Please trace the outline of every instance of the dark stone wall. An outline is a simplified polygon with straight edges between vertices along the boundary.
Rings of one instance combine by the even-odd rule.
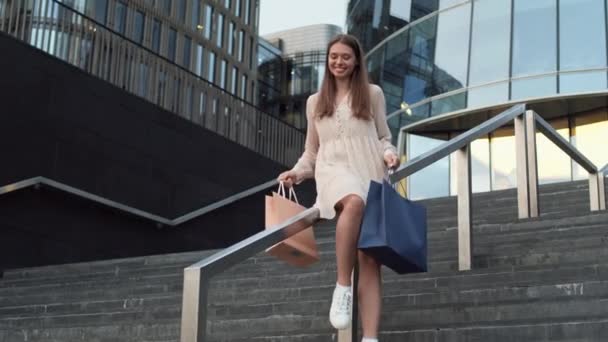
[[[286,168],[252,151],[150,103],[10,37],[0,33],[0,109],[0,148],[2,159],[0,170],[0,186],[35,176],[43,176],[121,203],[168,218],[174,218],[269,180]],[[154,224],[119,213],[57,191],[43,188],[39,190],[30,189],[0,196],[0,268],[14,267],[221,247],[231,244],[263,228],[263,192],[177,228],[157,230]],[[314,196],[311,183],[302,194],[304,204],[311,205]]]

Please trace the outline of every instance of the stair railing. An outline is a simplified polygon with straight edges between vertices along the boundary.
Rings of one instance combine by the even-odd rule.
[[[245,260],[263,251],[277,243],[299,232],[315,223],[319,218],[319,210],[315,208],[310,208],[282,223],[260,232],[197,263],[184,269],[183,297],[180,342],[206,342],[208,293],[210,281],[212,277]]]
[[[608,165],[601,171],[569,142],[564,139],[544,120],[532,110],[526,110],[526,104],[518,104],[472,129],[407,162],[388,177],[393,184],[404,179],[452,153],[456,153],[457,176],[458,188],[458,230],[459,270],[470,270],[473,246],[472,241],[472,199],[470,143],[513,121],[515,126],[517,173],[518,215],[520,219],[539,216],[537,163],[536,158],[536,130],[540,131],[581,166],[589,172],[590,207],[592,211],[605,209],[605,193],[600,186],[604,180],[599,175],[608,170]],[[317,208],[311,208],[283,223],[259,233],[197,263],[184,269],[184,280],[181,335],[181,342],[206,342],[207,312],[209,283],[211,277],[285,239],[316,222],[320,218]],[[357,341],[357,311],[353,310],[351,329],[338,331],[338,342]],[[356,290],[353,299],[357,303]],[[353,281],[357,283],[356,272]]]
[[[589,173],[589,198],[591,211],[606,210],[605,189],[599,185],[603,183],[602,172],[574,146],[564,138],[539,115],[532,110],[526,110],[525,104],[518,104],[479,125],[425,153],[405,163],[389,176],[391,183],[399,182],[439,160],[455,153],[456,160],[458,217],[458,236],[459,270],[470,270],[472,253],[472,200],[470,144],[474,141],[483,137],[510,122],[514,120],[516,152],[518,218],[523,219],[539,216],[538,193],[538,176],[536,142],[536,131],[538,130]]]
[[[165,226],[175,227],[220,208],[240,200],[276,185],[277,183],[276,179],[271,180],[237,193],[173,219],[166,218],[98,195],[71,186],[42,176],[38,176],[9,184],[0,187],[0,196],[12,192],[31,187],[37,188],[41,186],[47,186],[96,203],[138,217],[154,222],[160,227]]]

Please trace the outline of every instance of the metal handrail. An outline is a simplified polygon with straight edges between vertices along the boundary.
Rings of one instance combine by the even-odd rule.
[[[405,178],[437,161],[466,146],[472,142],[486,135],[509,122],[518,116],[524,113],[526,108],[524,104],[519,104],[510,108],[504,112],[488,120],[474,128],[464,133],[417,157],[412,159],[401,166],[389,176],[390,183],[396,183]]]
[[[563,137],[547,122],[543,118],[536,114],[535,115],[535,120],[537,125],[537,129],[571,158],[584,168],[587,172],[592,173],[598,173],[598,168],[594,164],[579,151],[568,141]]]
[[[184,273],[182,314],[181,327],[181,342],[201,342],[206,340],[208,292],[211,277],[220,273],[237,264],[310,226],[319,220],[320,214],[319,210],[313,207],[302,212],[283,222],[258,233],[238,243],[185,268]]]
[[[9,193],[26,188],[42,185],[49,186],[62,191],[103,205],[139,217],[155,222],[160,225],[170,226],[174,227],[206,214],[210,212],[271,187],[277,184],[277,180],[274,179],[240,192],[196,210],[173,219],[165,218],[106,198],[68,185],[42,176],[38,176],[10,184],[0,187],[0,195]]]

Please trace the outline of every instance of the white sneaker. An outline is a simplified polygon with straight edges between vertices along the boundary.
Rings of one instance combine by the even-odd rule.
[[[334,328],[338,330],[342,330],[346,329],[350,327],[351,320],[352,302],[352,298],[351,287],[337,286],[334,291],[330,311],[330,322]]]

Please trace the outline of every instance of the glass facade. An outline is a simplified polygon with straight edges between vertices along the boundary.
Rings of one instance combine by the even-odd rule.
[[[398,132],[406,125],[413,133],[424,128],[417,121],[455,112],[464,112],[495,107],[518,101],[550,101],[552,97],[567,96],[608,91],[607,22],[608,4],[607,0],[504,0],[376,1],[349,1],[347,24],[349,33],[356,35],[368,48],[367,61],[371,80],[383,88],[387,101],[388,121],[396,143]],[[472,157],[473,188],[475,192],[510,188],[515,186],[515,166],[513,128],[504,128],[474,143],[471,148]],[[608,133],[605,107],[588,114],[589,109],[568,108],[557,116],[549,110],[544,114],[553,118],[549,121],[562,136],[573,142],[600,167],[608,161],[607,154],[599,149],[601,139]],[[572,180],[586,177],[586,173],[543,136],[537,134],[540,184]],[[409,189],[414,198],[440,196],[454,193],[452,162],[449,158],[436,163],[410,180]],[[444,127],[445,137],[432,137],[408,134],[403,152],[409,159],[419,155],[438,143],[454,136]],[[401,20],[397,28],[389,25],[390,20]],[[425,125],[432,124],[433,120],[426,120]]]

